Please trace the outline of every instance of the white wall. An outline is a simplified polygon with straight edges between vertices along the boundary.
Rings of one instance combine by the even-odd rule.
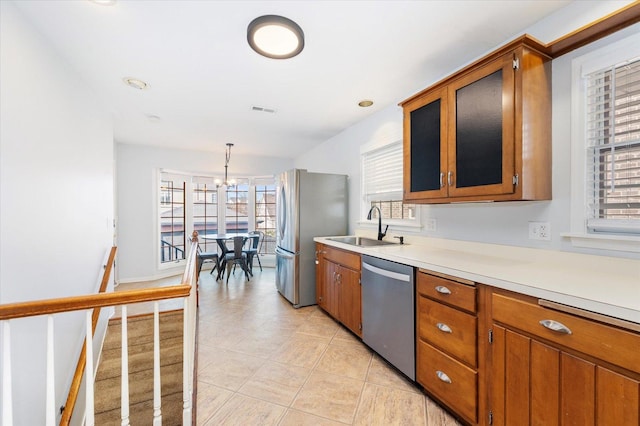
[[[102,271],[102,261],[113,240],[113,140],[111,120],[79,77],[36,30],[26,22],[13,4],[3,1],[0,5],[0,241],[0,303],[5,303],[95,293]],[[46,317],[37,317],[30,320],[11,320],[14,425],[44,424],[45,361]],[[64,405],[66,394],[80,349],[84,324],[75,313],[55,316],[56,406]]]
[[[156,214],[157,172],[159,168],[208,175],[215,174],[220,176],[224,175],[224,154],[210,152],[169,149],[118,143],[116,147],[117,203],[117,217],[119,261],[117,267],[118,281],[133,281],[150,280],[165,275],[177,273],[181,270],[159,270],[157,260],[159,251],[157,247],[158,242]],[[239,155],[232,152],[229,167],[229,177],[243,177],[273,175],[293,167],[293,161],[288,159]]]
[[[553,61],[553,133],[552,137],[553,163],[552,169],[553,197],[552,201],[467,204],[425,205],[421,207],[422,224],[427,218],[436,220],[436,232],[419,231],[415,233],[424,236],[557,250],[564,250],[623,257],[638,257],[637,255],[618,251],[592,250],[574,248],[566,238],[561,237],[559,233],[570,232],[570,91],[571,58],[638,29],[637,25]],[[298,167],[348,174],[350,178],[350,212],[349,229],[352,234],[360,226],[358,222],[367,212],[360,212],[360,145],[385,139],[389,142],[398,139],[402,128],[402,109],[396,105],[391,105],[344,131],[313,150],[297,158],[294,164]],[[555,39],[624,6],[627,2],[574,2],[557,13],[524,31],[546,43]],[[552,241],[536,241],[528,239],[528,221],[538,221],[551,222]],[[399,103],[414,93],[399,94]],[[390,226],[389,233],[408,234],[405,230],[399,233]],[[425,81],[424,88],[436,82]]]

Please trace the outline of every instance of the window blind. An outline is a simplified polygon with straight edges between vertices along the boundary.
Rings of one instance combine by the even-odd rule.
[[[398,141],[380,148],[366,152],[362,154],[362,163],[363,171],[362,175],[364,192],[362,192],[366,202],[377,201],[402,200],[403,191],[403,150],[402,141]]]
[[[591,232],[624,233],[640,234],[640,58],[636,58],[586,75],[587,149],[587,195],[587,229]]]

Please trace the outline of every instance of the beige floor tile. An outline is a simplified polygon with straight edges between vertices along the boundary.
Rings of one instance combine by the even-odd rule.
[[[234,394],[205,424],[206,426],[233,425],[241,426],[254,425],[268,426],[271,425],[277,425],[287,408],[281,406],[252,398],[238,394]]]
[[[230,391],[201,381],[199,381],[197,387],[197,426],[204,425],[208,419],[210,419],[217,410],[221,408],[224,404],[234,393]]]
[[[224,349],[218,349],[209,356],[210,362],[204,363],[199,360],[198,367],[198,380],[227,389],[235,391],[239,389],[246,380],[250,377],[266,362],[264,359],[231,351]]]
[[[390,366],[382,359],[378,355],[374,355],[366,378],[366,381],[371,383],[416,393],[421,393],[420,389],[414,384],[407,379],[400,373]]]
[[[332,342],[339,344],[340,343],[355,343],[363,345],[362,340],[344,327],[340,326],[333,339],[332,338]]]
[[[427,426],[463,426],[458,421],[436,403],[430,399],[426,397],[426,404]]]
[[[364,381],[367,375],[367,373],[372,356],[371,352],[362,346],[348,345],[330,345],[321,358],[315,370],[358,379]]]
[[[372,424],[405,426],[406,425],[426,425],[425,400],[424,396],[414,393],[367,383],[364,387],[355,420],[354,425],[372,425]]]
[[[328,345],[328,340],[302,334],[296,333],[277,350],[272,355],[270,359],[280,363],[306,368],[312,368],[325,351]]]
[[[286,406],[289,406],[298,392],[302,387],[311,371],[310,369],[280,364],[273,362],[266,362],[237,392],[270,402]]]
[[[291,409],[288,409],[283,418],[279,424],[279,426],[340,426],[345,424],[338,422],[332,420],[320,417],[307,413]]]
[[[350,424],[353,420],[362,388],[364,383],[361,381],[345,377],[319,372],[313,372],[290,407],[308,413],[338,421]]]
[[[297,332],[307,334],[318,337],[330,339],[333,338],[339,328],[339,325],[331,319],[325,319],[309,319],[297,329]]]

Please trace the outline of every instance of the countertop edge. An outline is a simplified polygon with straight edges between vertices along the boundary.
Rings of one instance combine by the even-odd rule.
[[[365,247],[342,243],[330,240],[331,237],[315,237],[314,241],[348,251],[356,252],[360,254],[368,255],[416,267],[454,276],[501,289],[508,290],[581,309],[640,324],[640,309],[635,309],[617,304],[595,299],[588,294],[580,294],[567,288],[560,291],[551,289],[543,283],[536,285],[528,285],[501,278],[499,272],[492,275],[475,271],[472,265],[464,269],[455,268],[428,258],[418,259],[395,253],[389,247],[397,247],[401,245]],[[638,281],[637,295],[629,294],[629,300],[639,300],[640,292],[640,281]],[[474,256],[467,251],[460,251],[459,255]],[[561,271],[570,274],[579,274],[581,271]],[[417,246],[415,251],[428,250],[427,248]],[[452,255],[456,254],[455,250],[449,250]],[[407,246],[402,248],[407,251]],[[478,257],[483,256],[479,252]]]

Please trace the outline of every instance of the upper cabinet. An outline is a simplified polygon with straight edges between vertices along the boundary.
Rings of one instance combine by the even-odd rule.
[[[404,114],[404,200],[413,203],[439,203],[473,201],[551,200],[551,63],[543,45],[525,35],[401,103]]]

